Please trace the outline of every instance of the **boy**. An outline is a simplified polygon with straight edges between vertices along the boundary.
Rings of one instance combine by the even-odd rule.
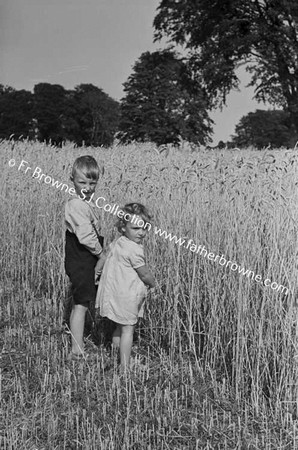
[[[92,201],[92,197],[98,182],[100,170],[96,161],[92,156],[86,155],[76,159],[73,165],[71,177],[77,196],[71,199],[66,203],[65,210],[66,235],[65,252],[65,270],[70,279],[72,285],[73,305],[70,317],[70,326],[72,347],[71,354],[71,359],[80,359],[85,357],[84,352],[84,343],[83,339],[85,319],[86,313],[89,305],[95,302],[96,292],[96,288],[94,280],[94,270],[97,263],[103,250],[103,238],[99,235],[100,231],[100,223],[98,209]]]

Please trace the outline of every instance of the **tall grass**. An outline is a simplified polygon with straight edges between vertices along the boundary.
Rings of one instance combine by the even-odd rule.
[[[293,151],[205,151],[193,152],[169,149],[160,152],[152,145],[116,146],[110,149],[78,148],[68,145],[60,149],[36,143],[20,142],[2,142],[0,146],[2,167],[1,186],[1,333],[2,354],[1,369],[1,416],[0,447],[7,449],[183,449],[263,449],[296,448],[297,434],[297,307],[295,303],[297,287],[297,153]],[[61,332],[62,308],[67,289],[67,281],[63,267],[64,236],[63,205],[70,195],[30,176],[38,165],[47,176],[70,185],[70,168],[75,157],[90,153],[105,167],[94,198],[105,197],[107,203],[121,205],[129,201],[141,201],[152,211],[155,226],[204,246],[208,250],[289,288],[289,293],[274,290],[237,273],[185,248],[149,232],[147,243],[148,260],[157,278],[159,291],[147,299],[145,318],[139,329],[139,345],[135,357],[147,363],[144,371],[138,365],[130,378],[119,378],[116,365],[104,371],[105,351],[99,347],[97,361],[75,366],[67,361],[69,342]],[[108,242],[115,237],[114,215],[102,212],[102,231]],[[25,172],[25,168],[17,169],[23,158],[33,170]],[[17,162],[13,168],[7,164],[12,158]]]

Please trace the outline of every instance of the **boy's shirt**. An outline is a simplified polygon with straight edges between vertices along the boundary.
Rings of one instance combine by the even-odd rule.
[[[92,225],[93,224],[97,230],[98,234],[100,234],[100,223],[97,209],[94,203],[87,203],[78,197],[68,200],[65,206],[65,221],[67,230],[76,235],[80,243],[86,247],[92,254],[98,257],[102,253],[102,249],[95,231]]]

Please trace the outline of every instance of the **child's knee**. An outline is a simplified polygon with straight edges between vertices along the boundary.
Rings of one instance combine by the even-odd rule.
[[[133,335],[134,331],[134,327],[135,328],[133,325],[122,325],[121,330],[121,335]]]
[[[74,305],[73,306],[73,311],[77,312],[75,313],[85,314],[88,308],[88,306],[80,304],[76,304]]]

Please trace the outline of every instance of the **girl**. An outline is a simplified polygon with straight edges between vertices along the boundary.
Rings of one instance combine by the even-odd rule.
[[[72,343],[72,348],[71,359],[78,359],[85,357],[83,337],[86,312],[90,304],[94,304],[96,295],[96,287],[94,281],[94,270],[102,252],[103,238],[99,236],[100,228],[98,209],[92,201],[92,197],[98,182],[100,170],[96,161],[92,156],[86,155],[76,159],[73,165],[71,177],[77,196],[71,199],[66,203],[65,210],[66,235],[65,250],[65,270],[70,279],[72,285],[73,305],[70,320],[70,327]]]
[[[133,335],[135,326],[139,317],[143,317],[143,303],[146,292],[146,287],[151,288],[155,288],[155,281],[145,262],[143,246],[143,240],[146,234],[147,230],[151,228],[150,217],[147,210],[142,204],[136,203],[125,204],[123,209],[116,215],[120,217],[117,223],[117,229],[123,235],[110,244],[108,253],[105,260],[101,278],[99,282],[96,300],[96,308],[100,308],[100,315],[108,318],[116,323],[116,328],[114,332],[112,341],[114,348],[120,348],[120,360],[122,369],[126,369],[129,363],[133,339]],[[95,276],[99,276],[100,270],[98,265]]]

